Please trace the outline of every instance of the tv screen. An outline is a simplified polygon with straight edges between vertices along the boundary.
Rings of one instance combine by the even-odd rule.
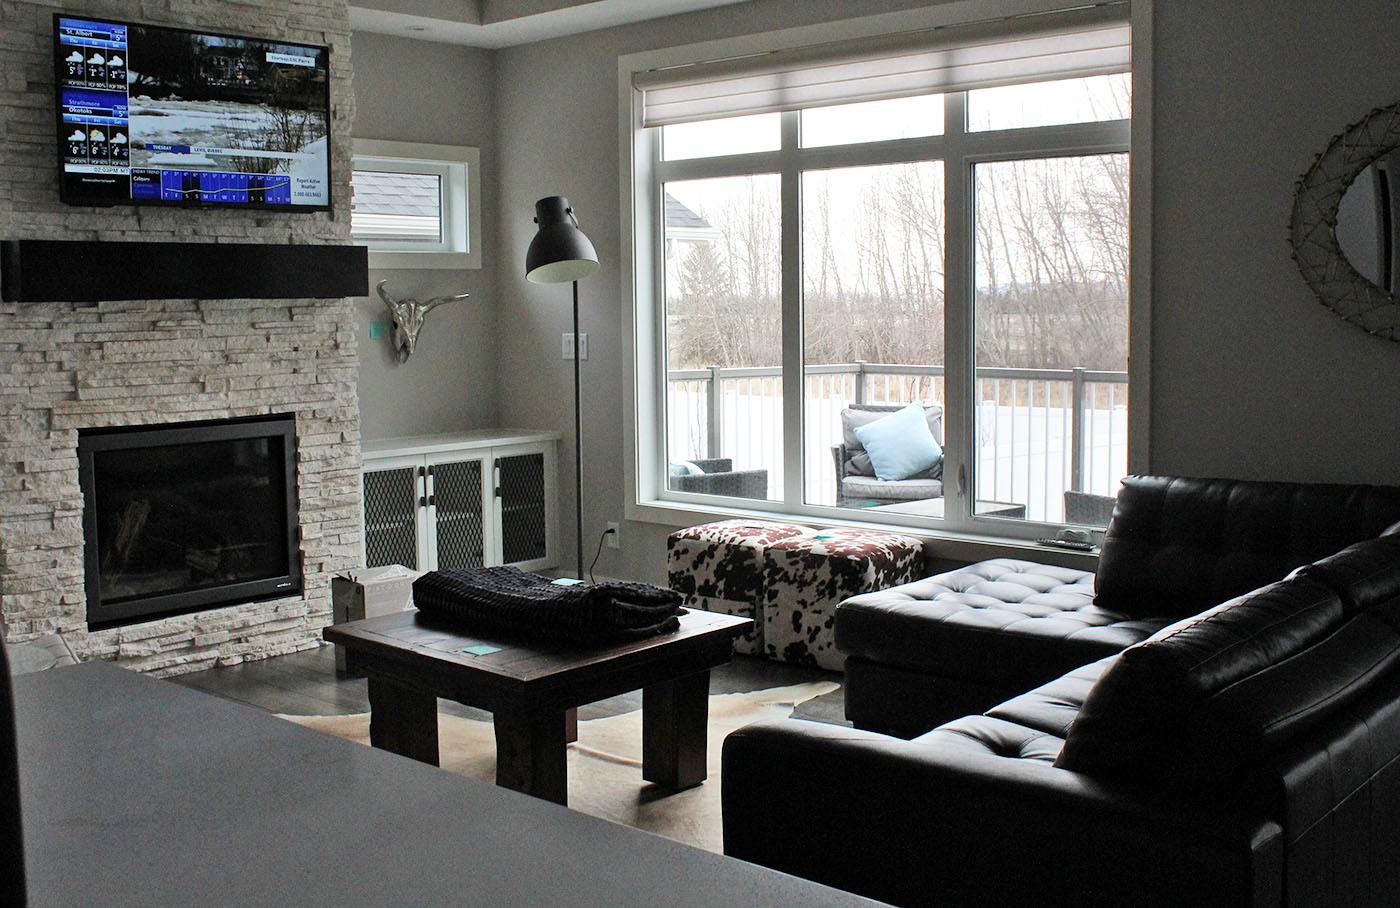
[[[129,204],[307,210],[329,210],[331,198],[329,135],[329,50],[325,47],[57,14],[55,18],[55,62],[62,201],[70,204],[103,206]]]

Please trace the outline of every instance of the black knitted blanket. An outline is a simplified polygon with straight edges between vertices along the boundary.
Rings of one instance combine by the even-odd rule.
[[[549,579],[511,567],[490,567],[473,569],[427,572],[413,583],[414,603],[420,612],[469,626],[586,643],[615,642],[674,632],[679,628],[680,594],[643,583],[617,582],[569,585],[553,584]]]

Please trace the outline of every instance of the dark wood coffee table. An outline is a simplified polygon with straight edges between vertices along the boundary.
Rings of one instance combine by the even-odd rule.
[[[625,643],[586,648],[492,632],[466,633],[461,626],[407,612],[327,627],[323,638],[345,648],[347,668],[368,677],[372,746],[438,765],[437,697],[441,697],[493,712],[497,750],[497,784],[562,804],[567,804],[566,747],[576,736],[576,707],[641,688],[643,692],[643,779],[673,790],[699,785],[706,777],[709,670],[730,660],[733,640],[749,630],[750,619],[690,609],[676,633]]]

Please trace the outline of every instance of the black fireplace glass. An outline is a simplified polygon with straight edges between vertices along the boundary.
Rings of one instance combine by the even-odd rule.
[[[96,626],[290,592],[300,588],[295,541],[294,437],[291,419],[190,425],[84,436],[80,440],[80,461],[85,499],[85,531],[89,624]]]

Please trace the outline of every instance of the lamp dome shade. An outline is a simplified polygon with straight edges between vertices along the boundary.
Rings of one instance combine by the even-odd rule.
[[[537,200],[535,222],[540,226],[528,249],[526,262],[527,280],[534,283],[566,283],[584,278],[596,271],[599,265],[596,252],[590,240],[579,228],[568,199],[560,195]]]

